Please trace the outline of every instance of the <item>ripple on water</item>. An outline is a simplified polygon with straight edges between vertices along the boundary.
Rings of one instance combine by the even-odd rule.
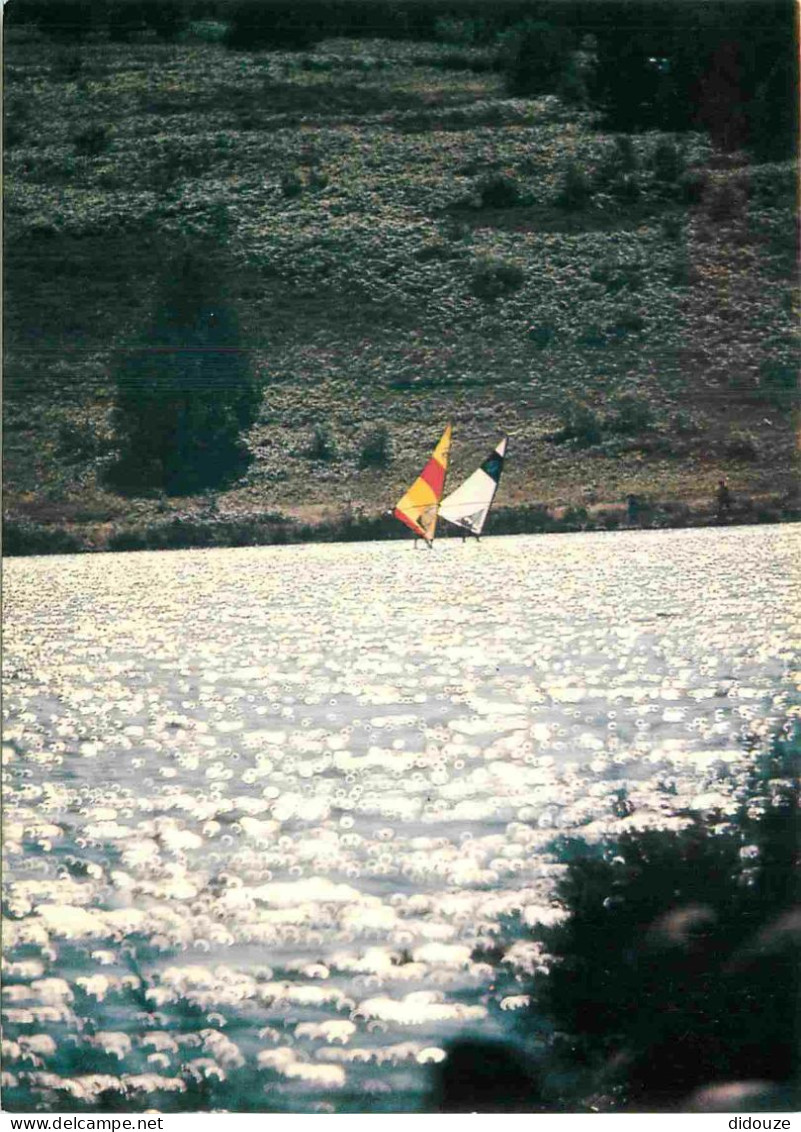
[[[767,736],[793,704],[793,660],[800,636],[789,615],[798,529],[764,528],[490,540],[476,556],[442,543],[424,564],[403,544],[15,560],[6,564],[4,812],[4,1081],[23,1107],[48,1109],[66,1104],[136,1108],[264,1107],[335,1111],[341,1096],[362,1095],[369,1110],[394,1107],[393,1094],[419,1090],[453,1034],[526,1007],[525,982],[548,967],[541,945],[523,939],[509,945],[503,963],[522,993],[495,985],[493,968],[474,957],[512,913],[530,925],[556,922],[549,842],[567,830],[594,839],[623,829],[679,825],[679,808],[726,811],[749,760],[745,744]],[[750,585],[739,583],[747,559]]]

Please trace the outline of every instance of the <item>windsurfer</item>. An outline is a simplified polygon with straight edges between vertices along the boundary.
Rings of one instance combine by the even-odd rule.
[[[732,498],[730,490],[725,480],[721,479],[716,490],[716,513],[719,520],[723,519],[724,515],[730,515],[732,507]]]

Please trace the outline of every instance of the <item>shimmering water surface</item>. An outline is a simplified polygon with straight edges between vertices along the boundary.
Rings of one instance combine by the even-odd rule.
[[[5,1103],[24,1107],[237,1108],[324,1111],[412,1108],[450,1037],[473,1028],[489,1034],[523,1001],[471,955],[515,909],[530,923],[559,916],[550,899],[556,867],[545,854],[555,831],[579,830],[589,839],[627,826],[669,825],[678,807],[725,807],[747,758],[743,736],[769,734],[791,705],[798,624],[793,624],[800,528],[780,527],[487,539],[484,543],[440,542],[432,552],[396,543],[12,560],[5,565]],[[507,966],[525,979],[541,960],[535,948],[517,944]]]

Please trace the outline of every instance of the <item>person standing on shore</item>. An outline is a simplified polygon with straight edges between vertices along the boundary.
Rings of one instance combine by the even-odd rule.
[[[725,480],[721,479],[716,490],[716,510],[718,520],[722,520],[725,514],[727,516],[731,514],[732,498],[729,488]]]

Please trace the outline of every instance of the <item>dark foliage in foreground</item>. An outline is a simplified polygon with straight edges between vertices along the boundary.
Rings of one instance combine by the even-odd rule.
[[[156,487],[174,495],[223,484],[242,472],[248,456],[240,435],[254,422],[261,396],[251,378],[248,355],[241,347],[236,311],[226,295],[225,269],[216,253],[187,246],[167,271],[152,327],[140,346],[122,355],[116,375],[115,430],[120,447],[120,458],[108,475],[113,486],[131,493]]]
[[[522,1027],[526,1039],[534,1033],[547,1043],[528,1071],[542,1082],[527,1095],[529,1110],[547,1103],[550,1109],[684,1108],[700,1103],[702,1089],[756,1081],[778,1106],[797,1073],[798,1004],[801,987],[801,896],[798,872],[801,729],[788,730],[759,758],[738,793],[741,800],[737,814],[705,820],[691,814],[683,831],[632,830],[593,846],[573,838],[557,842],[554,850],[568,869],[557,886],[557,898],[569,915],[560,925],[535,931],[553,960],[548,974],[536,977],[530,988],[532,1003]],[[485,1110],[496,1110],[504,1095],[507,1072],[518,1090],[521,1055],[511,1050],[482,1097]],[[447,1112],[461,1108],[460,1089],[452,1068],[438,1079],[434,1106]],[[475,1050],[472,1065],[461,1044],[457,1053],[461,1080],[475,1080],[473,1069],[483,1056]],[[500,946],[489,958],[502,959]]]

